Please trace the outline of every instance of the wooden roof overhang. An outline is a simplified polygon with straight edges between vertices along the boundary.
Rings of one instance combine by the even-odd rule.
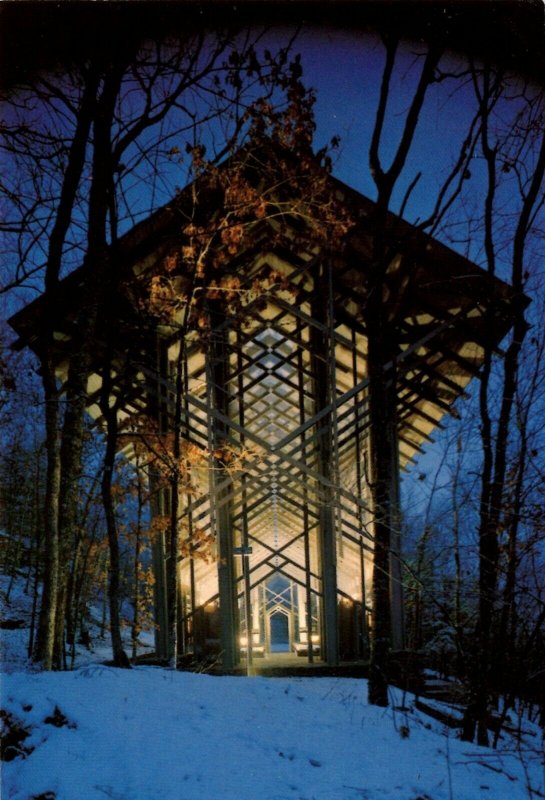
[[[509,286],[393,214],[388,214],[388,235],[391,254],[383,289],[383,298],[397,342],[398,404],[399,432],[402,466],[410,462],[446,413],[457,414],[452,405],[479,371],[486,348],[497,349],[511,326],[513,301],[526,302],[526,298],[515,298]],[[126,342],[134,343],[135,330],[139,336],[137,351],[143,354],[154,338],[154,321],[133,307],[127,288],[136,275],[154,267],[180,238],[180,227],[190,214],[191,186],[123,236],[118,246],[119,296],[116,301],[120,319],[120,351],[126,352]],[[339,199],[350,206],[357,222],[347,236],[347,245],[343,256],[334,260],[333,275],[337,373],[341,381],[343,370],[350,372],[353,359],[351,343],[354,331],[365,336],[364,313],[372,233],[374,203],[334,178],[329,178]],[[231,268],[251,279],[253,262],[267,263],[289,272],[300,293],[295,301],[278,294],[269,298],[269,317],[292,311],[301,324],[308,322],[309,294],[312,290],[307,277],[312,264],[320,260],[321,254],[295,253],[267,247],[272,232],[267,222],[256,224],[252,247],[234,256]],[[76,311],[85,301],[86,268],[81,267],[60,282],[54,301],[56,312],[55,336],[60,375],[69,352],[77,317]],[[40,351],[40,321],[45,302],[41,296],[8,320],[19,336],[14,346]],[[129,414],[146,407],[144,377],[126,393]],[[195,377],[203,370],[203,357],[198,345],[189,349],[193,361],[192,372]],[[101,381],[90,380],[90,396],[94,392]],[[284,370],[285,381],[289,385],[289,370]],[[97,342],[96,354],[100,356],[101,344]]]

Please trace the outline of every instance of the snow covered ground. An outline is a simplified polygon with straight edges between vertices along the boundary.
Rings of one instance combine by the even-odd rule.
[[[392,689],[392,707],[386,710],[367,706],[365,681],[350,679],[316,678],[287,679],[206,676],[146,667],[125,671],[89,663],[72,672],[44,674],[21,669],[22,661],[4,654],[13,671],[2,675],[1,700],[12,726],[16,721],[30,733],[20,744],[21,756],[2,763],[2,800],[286,800],[521,800],[545,795],[544,765],[539,732],[530,726],[519,747],[514,739],[505,739],[499,752],[461,743],[441,726],[413,709],[413,698]],[[19,647],[20,631],[2,631],[6,651]]]

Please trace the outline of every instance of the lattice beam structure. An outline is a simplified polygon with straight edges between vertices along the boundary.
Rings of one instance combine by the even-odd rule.
[[[183,552],[196,553],[203,534],[209,534],[216,545],[208,561],[189,556],[179,559],[181,648],[191,659],[219,653],[225,671],[273,651],[282,630],[291,650],[312,662],[319,658],[330,664],[365,656],[373,557],[373,518],[370,512],[367,443],[369,427],[365,313],[373,204],[331,178],[336,195],[351,208],[356,221],[341,258],[321,250],[293,251],[275,245],[274,228],[265,220],[256,223],[252,248],[236,254],[223,272],[237,278],[243,292],[267,269],[284,278],[246,301],[235,315],[217,300],[209,302],[210,330],[206,336],[191,328],[182,342],[183,396],[181,419],[183,439],[208,453],[208,463],[195,469],[196,494],[183,496],[180,529],[187,541]],[[457,414],[453,404],[479,370],[486,348],[495,349],[511,325],[511,290],[458,255],[393,216],[389,220],[391,259],[383,289],[383,301],[391,326],[393,362],[382,365],[387,375],[395,375],[388,429],[383,432],[399,453],[399,470],[410,465],[446,414]],[[159,262],[177,235],[180,205],[189,200],[184,194],[122,238],[119,290],[120,339],[112,392],[122,399],[120,419],[152,414],[164,433],[174,428],[176,389],[173,373],[180,354],[179,332],[159,324],[145,327],[126,287]],[[84,300],[83,272],[77,271],[59,289],[58,374],[64,380],[76,309]],[[390,564],[393,647],[403,647],[403,625],[399,530],[393,531]],[[165,541],[160,535],[155,546],[157,653],[166,657]],[[10,320],[23,345],[39,350],[40,301],[36,301]],[[105,343],[97,342],[97,370],[88,379],[88,410],[100,422],[100,352]],[[168,498],[164,489],[155,494],[153,514],[168,513]],[[217,455],[226,449],[239,456],[232,465]],[[399,495],[398,469],[392,476],[392,497]]]
[[[325,659],[332,664],[338,660],[338,600],[358,605],[363,627],[364,587],[368,583],[372,542],[364,485],[366,383],[363,336],[343,331],[326,308],[325,323],[317,317],[310,300],[297,307],[287,302],[279,289],[263,297],[242,330],[233,329],[229,317],[219,321],[205,347],[188,350],[185,368],[189,385],[184,418],[185,436],[199,444],[207,435],[212,451],[227,444],[240,452],[250,448],[253,457],[239,473],[213,466],[200,496],[186,503],[184,529],[190,530],[189,520],[198,519],[200,528],[212,532],[219,545],[220,580],[214,564],[197,566],[189,559],[181,564],[182,586],[189,590],[187,621],[199,609],[210,607],[219,598],[222,655],[227,669],[238,661],[237,643],[242,635],[249,650],[255,636],[261,646],[260,628],[266,627],[256,599],[273,576],[282,576],[301,596],[299,605],[304,611],[293,625],[294,644],[302,645],[309,630],[319,637]],[[320,313],[323,305],[318,286],[312,290],[313,275],[305,275],[306,289]],[[240,619],[248,619],[247,608],[255,608],[256,629],[240,631]],[[296,277],[293,265],[274,259],[274,265],[292,282]],[[191,578],[196,567],[200,573],[197,583]],[[197,596],[191,597],[191,585],[197,588]],[[231,603],[235,594],[238,617]],[[249,554],[237,557],[233,550]],[[316,264],[317,275],[324,266]],[[315,657],[311,647],[307,657]]]
[[[289,611],[290,646],[312,661],[320,657],[329,664],[364,655],[372,573],[373,531],[366,462],[368,425],[366,356],[367,346],[363,316],[365,296],[356,292],[352,266],[341,278],[328,259],[309,258],[307,267],[272,252],[260,253],[240,266],[242,282],[250,283],[265,262],[298,290],[295,301],[279,285],[248,306],[243,322],[218,313],[209,340],[187,347],[184,434],[189,440],[215,450],[226,445],[239,453],[249,449],[253,455],[239,472],[213,464],[202,482],[200,495],[186,503],[183,528],[188,531],[196,524],[218,542],[218,564],[203,565],[189,559],[181,563],[181,582],[186,598],[184,617],[189,647],[199,655],[218,646],[226,670],[270,645],[270,616],[262,602],[272,580],[283,579],[296,599]],[[396,404],[391,410],[391,428],[383,434],[392,437],[399,450],[399,467],[405,468],[446,412],[455,413],[451,405],[477,370],[483,354],[481,323],[486,307],[478,296],[461,296],[457,288],[437,298],[422,311],[410,280],[401,299],[396,297],[399,338],[395,360]],[[393,531],[390,571],[394,646],[404,645],[399,531]],[[219,628],[193,620],[208,613],[219,618]],[[175,358],[178,344],[163,342],[167,361]],[[173,398],[173,384],[159,376],[162,391]],[[399,495],[399,475],[392,475],[394,497]],[[198,641],[194,630],[210,633]]]

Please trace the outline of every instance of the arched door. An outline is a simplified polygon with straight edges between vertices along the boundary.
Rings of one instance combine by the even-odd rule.
[[[284,652],[290,652],[291,648],[290,637],[290,625],[289,614],[282,610],[276,608],[269,616],[270,651],[273,653]]]

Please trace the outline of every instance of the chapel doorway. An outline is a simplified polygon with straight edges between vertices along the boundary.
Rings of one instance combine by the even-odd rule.
[[[269,629],[270,651],[272,653],[291,652],[290,624],[289,615],[284,611],[279,609],[272,612],[269,616]]]

